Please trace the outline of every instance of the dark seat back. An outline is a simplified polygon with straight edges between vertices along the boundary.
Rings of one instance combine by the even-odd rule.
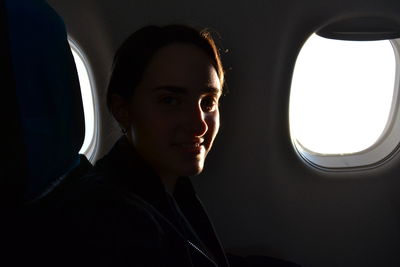
[[[7,134],[12,136],[11,141],[17,144],[15,151],[19,152],[12,158],[13,164],[23,172],[17,170],[19,185],[21,189],[19,193],[22,202],[38,198],[51,188],[55,181],[81,164],[88,165],[85,157],[78,154],[84,138],[84,116],[79,81],[73,57],[69,45],[64,23],[58,14],[43,0],[5,0],[5,11],[9,45],[8,57],[11,65],[10,78],[14,83],[13,87],[6,90],[13,93],[15,100],[11,107],[15,122],[15,129]]]

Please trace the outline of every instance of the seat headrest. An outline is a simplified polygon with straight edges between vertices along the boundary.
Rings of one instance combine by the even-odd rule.
[[[56,12],[43,0],[6,0],[6,11],[11,53],[11,60],[23,139],[26,152],[27,172],[25,199],[33,198],[48,186],[55,179],[67,171],[76,158],[83,142],[84,136],[84,116],[79,81],[73,57],[69,45],[64,22]]]

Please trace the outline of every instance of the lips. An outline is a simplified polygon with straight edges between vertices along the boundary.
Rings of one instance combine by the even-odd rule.
[[[204,140],[205,139],[200,139],[198,140],[186,142],[182,142],[174,143],[174,147],[178,148],[180,151],[192,154],[200,154],[205,148],[203,144]]]

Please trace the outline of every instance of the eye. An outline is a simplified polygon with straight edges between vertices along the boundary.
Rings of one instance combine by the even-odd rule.
[[[215,111],[218,106],[218,100],[211,96],[207,97],[205,97],[201,102],[201,106],[204,112],[211,112]]]
[[[160,102],[167,105],[171,105],[174,106],[180,104],[180,100],[176,97],[170,96],[166,96],[161,98]]]

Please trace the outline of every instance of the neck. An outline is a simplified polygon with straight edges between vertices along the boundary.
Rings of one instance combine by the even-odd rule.
[[[172,195],[173,195],[178,177],[173,175],[163,174],[158,173],[156,169],[156,172],[159,176],[167,191]],[[130,145],[134,146],[135,147],[133,143],[131,134],[127,134],[126,136]]]
[[[160,175],[160,178],[166,189],[171,195],[173,195],[178,177],[176,176],[174,176]]]

